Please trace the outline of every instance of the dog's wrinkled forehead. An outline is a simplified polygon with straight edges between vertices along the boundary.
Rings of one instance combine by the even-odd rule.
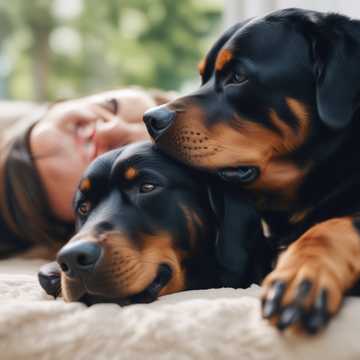
[[[297,28],[285,23],[277,21],[269,21],[264,18],[257,18],[248,22],[236,30],[234,34],[226,41],[216,54],[211,54],[216,57],[213,62],[213,68],[217,74],[234,67],[243,67],[249,72],[255,75],[259,82],[265,82],[276,78],[280,78],[279,73],[282,77],[288,68],[288,73],[294,75],[294,69],[297,69],[297,73],[301,73],[305,68],[310,69],[311,61],[311,55],[307,41],[303,35]]]
[[[106,153],[100,156],[93,161],[86,170],[83,175],[82,179],[88,179],[108,177],[111,171],[113,164],[117,157],[121,154],[122,148],[119,148]],[[80,191],[81,189],[81,182],[80,184]]]
[[[84,174],[79,187],[79,191],[84,191],[89,193],[94,190],[97,192],[106,191],[113,181],[121,179],[132,182],[142,178],[149,179],[150,174],[152,179],[158,178],[164,185],[179,186],[189,186],[192,190],[194,185],[194,180],[192,176],[192,170],[181,164],[171,159],[157,149],[155,145],[149,142],[146,141],[130,144],[118,149],[109,152],[97,158],[89,167]],[[90,187],[90,183],[95,186]]]
[[[184,186],[189,185],[193,190],[194,181],[192,175],[192,170],[182,164],[171,159],[162,152],[158,150],[157,146],[149,142],[133,143],[126,146],[117,157],[112,166],[111,177],[120,171],[124,173],[128,180],[135,179],[135,174],[140,175],[143,173],[151,174],[162,179],[164,184],[173,186],[184,185]]]
[[[83,175],[83,179],[91,179],[98,181],[105,178],[109,180],[113,177],[118,175],[118,170],[125,170],[131,166],[136,165],[143,168],[148,167],[154,167],[157,158],[160,161],[159,157],[163,156],[152,149],[154,146],[149,142],[140,142],[127,145],[121,148],[110,151],[100,156],[91,164]],[[131,176],[130,171],[128,174],[130,180]]]
[[[139,160],[140,158],[144,159],[149,156],[154,155],[153,146],[151,143],[147,142],[139,142],[141,143],[136,143],[130,144],[122,148],[122,150],[118,155],[115,164],[120,164],[130,160],[136,156]]]

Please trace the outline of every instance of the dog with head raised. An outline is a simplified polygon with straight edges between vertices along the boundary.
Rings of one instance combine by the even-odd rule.
[[[189,165],[214,173],[226,183],[251,196],[257,209],[269,224],[272,233],[281,240],[281,245],[290,245],[281,255],[275,268],[264,281],[263,314],[281,329],[299,325],[312,334],[322,328],[339,309],[345,292],[354,286],[360,277],[360,163],[358,159],[360,148],[358,137],[360,130],[359,110],[360,100],[360,21],[336,14],[329,14],[299,9],[284,9],[234,25],[217,41],[199,67],[202,80],[202,86],[196,91],[145,113],[144,120],[153,139],[164,152]]]

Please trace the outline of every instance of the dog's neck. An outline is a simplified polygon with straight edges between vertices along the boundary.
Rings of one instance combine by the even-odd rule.
[[[360,211],[360,142],[357,136],[360,130],[360,123],[356,124],[337,137],[329,137],[329,143],[323,142],[308,151],[309,162],[315,164],[306,175],[294,198],[287,203],[283,201],[282,194],[272,194],[272,199],[265,196],[261,199],[265,207],[258,207],[269,223],[271,230],[280,234],[293,233],[295,237],[304,231],[315,223],[334,217],[347,216]],[[267,211],[270,207],[273,211]]]

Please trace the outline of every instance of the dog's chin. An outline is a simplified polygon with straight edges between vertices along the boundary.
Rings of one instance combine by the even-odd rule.
[[[88,306],[101,303],[113,303],[122,306],[139,303],[150,303],[156,300],[159,296],[162,289],[170,282],[172,276],[172,272],[171,267],[165,264],[160,264],[157,274],[155,278],[144,290],[139,293],[125,297],[108,296],[108,294],[99,292],[93,292],[84,285],[83,286],[83,291],[79,291],[78,294],[82,294],[76,299],[68,299],[71,301],[78,301],[83,303]]]

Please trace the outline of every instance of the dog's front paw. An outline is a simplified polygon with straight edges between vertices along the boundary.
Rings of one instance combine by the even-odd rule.
[[[283,254],[276,269],[266,277],[263,283],[264,292],[262,299],[262,312],[264,317],[268,319],[281,330],[291,327],[304,329],[307,333],[313,334],[325,327],[329,320],[340,308],[343,296],[343,288],[339,282],[334,269],[331,267],[331,263],[327,262],[322,259],[303,257],[299,254],[295,254],[290,251]]]
[[[47,294],[52,296],[55,298],[59,296],[61,291],[61,271],[59,266],[55,261],[50,263],[46,264],[41,267],[38,273],[38,279],[41,286]]]
[[[328,220],[312,227],[288,248],[280,257],[276,269],[266,277],[263,283],[264,292],[262,306],[263,317],[267,318],[281,330],[291,327],[299,327],[310,333],[316,333],[326,325],[331,317],[338,311],[341,305],[344,293],[353,286],[360,279],[360,249],[359,232],[353,225],[352,218],[338,218]]]

